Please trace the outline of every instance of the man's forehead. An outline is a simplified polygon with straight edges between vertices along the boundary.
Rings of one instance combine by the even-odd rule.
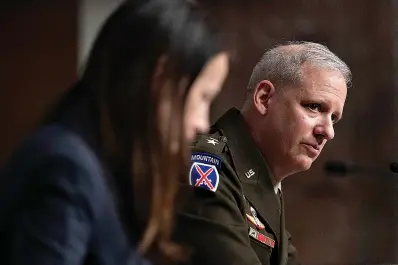
[[[313,101],[312,103],[321,103],[326,104],[334,109],[338,112],[342,112],[346,100],[347,92],[347,87],[344,79],[342,75],[338,73],[334,73],[329,71],[329,73],[325,72],[321,77],[305,76],[305,80],[298,86],[290,88],[284,91],[287,93],[287,97],[294,98],[298,100],[302,100]]]
[[[308,91],[317,92],[328,92],[338,94],[345,97],[347,93],[347,86],[346,81],[342,73],[339,71],[332,69],[324,68],[312,67],[310,68],[306,68],[303,72],[302,78],[302,82],[303,88],[307,88]]]

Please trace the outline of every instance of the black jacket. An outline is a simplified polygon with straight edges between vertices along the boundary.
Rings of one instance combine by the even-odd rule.
[[[91,108],[90,98],[73,91],[50,122],[42,126],[26,139],[22,145],[14,154],[1,173],[0,198],[0,264],[21,265],[63,265],[98,264],[102,265],[149,264],[133,251],[119,218],[112,193],[109,186],[107,169],[100,160],[95,147],[95,114]]]

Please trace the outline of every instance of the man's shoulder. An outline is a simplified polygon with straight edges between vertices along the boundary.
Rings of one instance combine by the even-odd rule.
[[[192,152],[205,152],[216,155],[220,155],[226,151],[227,149],[227,138],[221,134],[219,130],[213,130],[206,134],[198,134],[195,140],[192,145]]]
[[[201,134],[197,135],[196,139],[192,145],[191,163],[197,162],[211,164],[217,167],[218,171],[224,169],[223,165],[231,163],[231,159],[230,154],[228,147],[227,138],[223,136],[221,132],[217,130],[212,130],[206,134]]]
[[[215,192],[218,188],[219,182],[232,181],[238,183],[237,177],[234,177],[235,173],[231,155],[228,146],[228,140],[219,130],[213,130],[206,134],[198,135],[196,139],[192,144],[191,163],[189,174],[189,184],[193,186],[207,189]],[[237,183],[232,186],[238,185]],[[219,180],[223,179],[223,181]]]

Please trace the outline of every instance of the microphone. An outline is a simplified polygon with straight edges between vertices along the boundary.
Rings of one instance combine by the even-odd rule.
[[[387,169],[389,173],[393,173],[397,174],[398,172],[398,163],[396,162],[392,162],[389,164],[389,168],[383,168],[372,167],[354,164],[355,163],[350,163],[342,161],[335,160],[326,161],[324,165],[324,170],[329,174],[339,175],[344,176],[348,174],[362,173],[364,172],[379,173],[377,174],[383,173],[387,173]]]
[[[397,162],[393,162],[391,163],[390,164],[390,171],[394,173],[398,173],[398,164]]]
[[[332,160],[330,161],[326,161],[326,163],[324,165],[324,169],[327,173],[331,174],[344,175],[352,173],[356,173],[360,171],[360,167],[354,164],[348,163],[343,162],[343,161]]]

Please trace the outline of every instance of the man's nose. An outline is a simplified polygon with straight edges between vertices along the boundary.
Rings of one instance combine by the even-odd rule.
[[[314,132],[317,137],[322,136],[322,139],[331,140],[334,138],[335,134],[335,133],[332,120],[330,119],[326,119],[322,121],[315,127]]]

